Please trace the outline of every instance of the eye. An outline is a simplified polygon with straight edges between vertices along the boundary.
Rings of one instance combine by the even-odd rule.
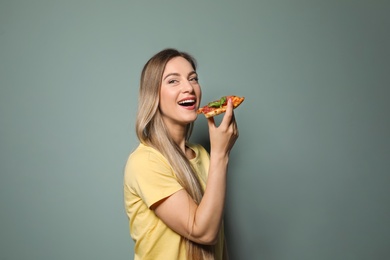
[[[198,77],[194,77],[190,78],[190,81],[197,82],[198,82]]]
[[[168,82],[168,84],[173,84],[178,82],[178,80],[174,79],[170,79]]]

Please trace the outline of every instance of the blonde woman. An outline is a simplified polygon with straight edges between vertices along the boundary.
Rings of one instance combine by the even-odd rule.
[[[165,49],[155,55],[145,64],[141,75],[138,112],[136,122],[136,133],[141,144],[130,154],[125,168],[124,185],[125,210],[129,218],[130,233],[135,243],[135,259],[169,260],[178,259],[227,259],[223,228],[223,217],[229,154],[238,136],[238,131],[231,102],[228,102],[228,108],[219,126],[216,125],[213,118],[208,119],[210,142],[210,155],[201,145],[188,143],[193,124],[197,117],[196,109],[200,106],[201,90],[198,80],[195,60],[189,54],[172,49]]]

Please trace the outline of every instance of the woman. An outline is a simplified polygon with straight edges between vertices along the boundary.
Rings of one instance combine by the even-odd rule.
[[[216,126],[213,118],[208,119],[210,142],[210,156],[201,145],[192,144],[188,142],[197,115],[196,110],[200,106],[201,94],[195,61],[189,54],[172,49],[166,49],[154,55],[145,65],[141,75],[138,112],[136,122],[136,133],[141,143],[130,156],[125,168],[124,191],[126,212],[129,218],[130,233],[135,243],[135,259],[227,259],[223,229],[223,215],[229,154],[238,136],[238,132],[231,103],[229,100],[227,110],[219,126]]]

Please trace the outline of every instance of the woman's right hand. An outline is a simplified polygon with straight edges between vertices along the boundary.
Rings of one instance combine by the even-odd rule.
[[[233,110],[233,105],[230,97],[227,103],[227,109],[220,125],[216,126],[215,122],[213,117],[208,118],[208,123],[210,139],[210,154],[218,157],[222,156],[223,157],[228,157],[230,152],[236,141],[239,135],[238,129]]]

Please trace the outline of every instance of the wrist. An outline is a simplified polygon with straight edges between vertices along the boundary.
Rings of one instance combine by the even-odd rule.
[[[215,162],[222,165],[227,165],[229,160],[229,155],[225,153],[215,153],[211,152],[210,155],[210,160],[212,163]]]

